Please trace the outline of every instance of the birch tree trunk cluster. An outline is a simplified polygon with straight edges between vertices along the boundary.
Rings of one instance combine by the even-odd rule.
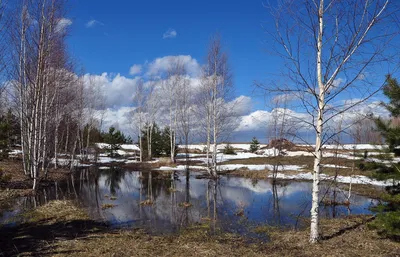
[[[63,1],[51,0],[34,0],[30,1],[21,1],[16,5],[14,19],[10,28],[10,39],[12,47],[11,56],[12,62],[9,67],[12,84],[12,92],[19,118],[23,166],[24,172],[33,179],[33,189],[37,188],[40,176],[46,176],[51,163],[57,168],[58,154],[62,152],[69,158],[69,162],[73,168],[76,153],[78,149],[82,150],[84,145],[83,136],[83,129],[85,101],[84,96],[85,89],[82,77],[77,76],[74,71],[73,66],[67,53],[65,40],[67,33],[64,17]],[[65,165],[65,157],[62,164]]]
[[[217,177],[217,164],[218,146],[225,137],[226,136],[233,131],[232,109],[225,103],[232,99],[233,92],[232,75],[229,65],[227,52],[226,54],[223,49],[219,35],[215,35],[211,40],[209,46],[205,64],[202,71],[200,102],[200,112],[203,117],[203,125],[205,130],[207,162],[208,171],[211,176]]]
[[[133,113],[133,123],[137,132],[140,149],[143,149],[143,130],[146,130],[147,156],[152,156],[151,144],[152,140],[151,133],[155,123],[159,122],[168,128],[170,143],[170,161],[174,164],[176,156],[176,147],[178,143],[184,146],[186,161],[189,153],[188,146],[195,136],[203,138],[206,142],[207,160],[210,176],[217,176],[217,158],[218,144],[228,136],[233,130],[232,106],[227,104],[233,97],[232,75],[229,67],[227,54],[223,50],[219,36],[215,36],[211,40],[206,58],[206,62],[201,71],[197,84],[193,85],[190,75],[184,62],[178,58],[171,61],[165,71],[158,79],[152,78],[145,82],[141,80],[137,85],[134,100],[135,109]],[[143,161],[142,156],[139,161]]]

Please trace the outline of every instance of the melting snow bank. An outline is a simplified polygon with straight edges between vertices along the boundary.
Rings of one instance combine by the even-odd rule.
[[[381,181],[369,178],[365,176],[359,175],[352,176],[337,176],[336,179],[337,183],[351,184],[358,184],[378,186],[382,187],[400,183],[400,181],[395,181],[391,180]],[[241,168],[248,168],[250,171],[263,170],[267,169],[272,170],[274,166],[270,165],[247,165],[236,164],[232,165],[223,165],[219,166],[219,171],[233,170]],[[312,173],[301,173],[293,175],[286,174],[282,173],[277,173],[276,176],[277,179],[293,180],[312,180],[313,178]],[[187,166],[181,165],[176,166],[178,167],[173,167],[163,166],[154,170],[167,171],[185,171]],[[279,171],[298,170],[304,168],[304,166],[292,165],[284,165],[280,167]],[[333,181],[335,178],[324,174],[320,174],[320,181]],[[201,166],[189,166],[190,169],[207,170],[207,167]],[[271,174],[267,177],[272,178],[274,174]]]
[[[356,184],[372,185],[377,186],[390,186],[394,184],[392,183],[399,183],[399,181],[388,180],[384,181],[380,181],[366,177],[366,176],[359,175],[355,175],[350,177],[346,176],[337,176],[336,181],[339,183],[351,184],[349,183]],[[310,173],[302,173],[294,175],[289,175],[281,173],[277,173],[275,177],[279,179],[300,180],[312,180],[314,176]],[[333,181],[335,177],[322,174],[320,174],[320,180],[323,181]],[[272,177],[272,174],[268,176],[268,177]]]
[[[179,165],[175,167],[163,166],[159,168],[152,170],[169,171],[173,170],[176,171],[184,171],[186,170],[186,166],[184,165]],[[201,166],[189,166],[189,169],[206,170],[207,170],[207,167]]]
[[[332,164],[321,164],[322,167],[329,168],[336,168],[343,169],[350,168],[352,167],[343,166]]]
[[[273,170],[274,166],[272,165],[251,165],[235,164],[231,164],[229,165],[219,165],[218,168],[219,171],[226,171],[239,169],[244,168],[246,168],[251,171],[268,170]],[[296,171],[305,168],[305,166],[293,165],[280,165],[278,168],[279,171]],[[184,165],[179,165],[175,167],[173,167],[163,166],[154,170],[171,170],[182,171],[186,170],[186,166]],[[207,167],[203,166],[189,166],[189,169],[206,170],[207,170]]]
[[[263,165],[254,165],[234,164],[229,164],[227,165],[220,165],[219,164],[218,169],[224,171],[229,170],[233,170],[237,169],[246,168],[250,170],[250,171],[267,170],[274,170],[274,165],[267,165],[269,164]],[[306,167],[307,166],[301,165],[303,166],[295,165],[279,165],[278,168],[279,171],[295,171],[300,170]]]

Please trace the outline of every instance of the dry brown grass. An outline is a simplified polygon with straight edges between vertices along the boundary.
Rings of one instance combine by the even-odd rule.
[[[113,204],[105,203],[107,204],[104,204],[100,207],[104,210],[107,209],[110,209],[115,207],[118,205]]]
[[[229,256],[399,256],[400,244],[379,237],[375,231],[367,229],[366,223],[371,220],[371,216],[351,216],[346,218],[321,221],[322,239],[320,243],[312,245],[308,242],[308,229],[298,231],[290,230],[282,230],[272,227],[260,227],[254,230],[258,233],[267,233],[271,242],[250,243],[240,236],[227,233],[210,234],[210,227],[213,222],[205,222],[200,225],[188,228],[176,235],[154,236],[148,234],[141,230],[130,231],[126,230],[106,231],[101,228],[92,228],[83,234],[68,226],[62,228],[65,234],[70,229],[75,231],[68,237],[51,237],[52,231],[44,230],[50,235],[49,239],[41,238],[38,244],[30,244],[34,249],[26,249],[22,251],[20,245],[18,255],[85,256]],[[70,201],[54,201],[35,210],[34,218],[30,220],[31,224],[29,228],[34,229],[35,224],[57,224],[89,219],[84,211],[77,207]],[[20,240],[24,240],[24,234],[14,233]],[[53,229],[60,230],[59,226],[55,225]]]
[[[18,197],[20,195],[18,191],[19,190],[9,189],[3,189],[5,190],[0,190],[0,205],[3,205],[1,204],[6,203],[12,199]]]
[[[152,200],[148,199],[147,200],[143,200],[145,201],[140,202],[140,205],[144,205],[145,206],[149,205],[153,205],[154,203]]]
[[[90,220],[86,213],[83,209],[76,206],[73,201],[67,200],[54,200],[44,205],[32,210],[25,213],[22,215],[26,218],[25,222],[30,223],[40,222],[45,221],[50,224],[57,222],[65,222],[75,220]]]
[[[359,195],[365,196],[369,198],[376,199],[380,199],[384,193],[385,195],[386,193],[386,192],[384,188],[371,185],[353,184],[352,187],[352,192],[356,192]],[[349,184],[338,184],[338,186],[346,192],[348,192],[349,188]]]
[[[189,202],[183,202],[179,203],[179,206],[184,208],[188,208],[192,207],[192,204]]]
[[[277,229],[258,230],[261,234],[267,232],[272,241],[265,243],[247,243],[245,239],[232,234],[223,234],[209,235],[207,225],[203,226],[190,228],[175,236],[151,236],[141,231],[118,231],[101,234],[92,234],[84,239],[64,241],[58,241],[52,247],[55,252],[74,252],[74,256],[398,256],[400,244],[381,238],[373,231],[366,228],[366,224],[371,217],[357,216],[344,219],[330,220],[322,220],[321,227],[323,232],[321,243],[311,245],[308,241],[309,236],[308,230],[296,231],[284,231]],[[55,256],[64,256],[62,253]]]
[[[11,158],[6,160],[0,161],[0,168],[4,175],[10,175],[11,179],[9,184],[21,184],[25,183],[31,185],[32,181],[29,177],[25,175],[23,171],[22,160],[18,159],[12,160]],[[40,178],[41,182],[50,181],[62,181],[66,180],[69,176],[70,172],[69,170],[61,169],[54,169],[50,168],[48,172],[48,178],[46,179],[44,178],[44,174],[42,171],[40,174]]]
[[[219,175],[224,175],[237,176],[252,179],[264,179],[268,178],[269,175],[272,175],[272,171],[266,169],[264,170],[249,170],[248,168],[244,167],[245,168],[241,168],[233,170],[220,172]],[[285,171],[285,174],[290,175],[295,175],[301,173],[301,171]]]

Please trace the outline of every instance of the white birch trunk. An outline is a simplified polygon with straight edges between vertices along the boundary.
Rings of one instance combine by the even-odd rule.
[[[322,56],[323,24],[324,0],[320,0],[319,12],[318,17],[319,29],[317,43],[317,77],[319,93],[318,98],[318,112],[316,128],[315,158],[314,159],[313,181],[312,196],[311,218],[310,237],[310,242],[314,243],[318,242],[319,238],[319,182],[320,184],[319,176],[321,167],[322,153],[322,145],[323,119],[325,104],[325,87],[323,82],[322,67]]]

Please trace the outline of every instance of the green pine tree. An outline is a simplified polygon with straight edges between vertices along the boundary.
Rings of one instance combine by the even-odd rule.
[[[377,207],[378,213],[375,220],[369,224],[370,227],[377,230],[380,235],[396,240],[400,240],[400,184],[394,182],[395,179],[400,179],[400,167],[399,163],[394,163],[390,166],[374,164],[373,166],[379,165],[375,169],[374,176],[383,179],[393,178],[393,186],[386,187],[387,193],[382,196],[385,203]],[[390,113],[391,119],[387,121],[380,118],[375,119],[376,124],[378,129],[382,134],[385,139],[390,151],[394,153],[398,156],[400,155],[400,127],[395,125],[392,120],[400,116],[400,86],[397,80],[388,75],[383,90],[384,95],[388,98],[389,102],[387,103],[382,103]]]
[[[125,143],[126,141],[125,135],[114,127],[110,127],[108,133],[104,135],[104,139],[105,143],[109,144],[110,146],[111,147],[107,150],[110,152],[110,156],[113,157],[117,156],[116,151],[120,149],[121,144]]]
[[[259,151],[260,145],[260,144],[256,137],[253,137],[250,145],[250,149],[249,149],[251,153],[255,153],[258,149]]]
[[[394,118],[398,118],[400,115],[400,86],[397,80],[389,75],[387,75],[386,85],[385,83],[383,90],[384,95],[389,99],[389,103],[382,103],[385,108],[389,111],[391,116],[391,120],[387,121],[380,118],[377,118],[375,121],[378,129],[382,135],[385,139],[390,151],[395,153],[396,157],[400,155],[400,149],[398,149],[400,145],[400,127],[395,125],[390,121]]]

